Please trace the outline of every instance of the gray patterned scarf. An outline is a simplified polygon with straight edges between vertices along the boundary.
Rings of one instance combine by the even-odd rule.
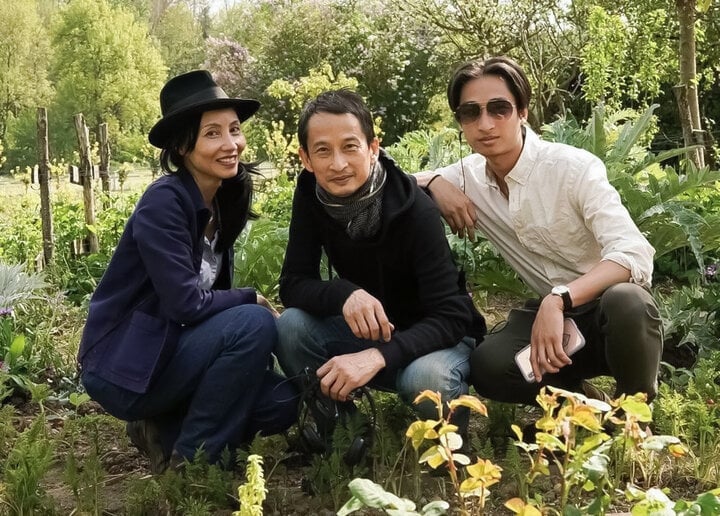
[[[316,184],[316,196],[329,216],[343,225],[348,236],[353,240],[372,237],[376,234],[380,227],[380,218],[382,207],[382,193],[384,189],[386,178],[386,172],[384,167],[377,159],[365,184],[358,189],[354,194],[346,197],[338,197],[329,193]]]

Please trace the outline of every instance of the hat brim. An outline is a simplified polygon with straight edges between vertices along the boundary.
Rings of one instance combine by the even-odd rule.
[[[219,109],[230,108],[234,108],[238,115],[239,120],[243,122],[256,113],[260,107],[260,102],[250,99],[239,99],[227,98],[198,102],[197,104],[185,105],[182,108],[167,114],[154,125],[149,132],[148,137],[149,142],[154,146],[162,149],[166,147],[170,139],[172,132],[176,128],[175,124],[182,118],[190,114],[200,113]]]

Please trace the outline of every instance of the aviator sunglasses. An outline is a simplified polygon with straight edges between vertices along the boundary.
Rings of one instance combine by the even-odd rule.
[[[487,102],[485,105],[474,102],[470,102],[462,104],[455,110],[454,115],[456,120],[461,124],[472,123],[482,116],[483,109],[490,116],[495,119],[508,119],[512,113],[515,106],[510,101],[503,99],[495,99]]]

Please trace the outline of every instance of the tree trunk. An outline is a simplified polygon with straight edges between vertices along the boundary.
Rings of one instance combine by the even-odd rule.
[[[676,0],[676,5],[679,23],[679,71],[680,79],[679,84],[675,87],[675,91],[683,133],[685,146],[698,145],[703,145],[703,132],[701,127],[697,86],[696,59],[695,34],[696,8],[697,0]],[[704,149],[700,147],[689,155],[690,159],[699,167],[704,166]]]

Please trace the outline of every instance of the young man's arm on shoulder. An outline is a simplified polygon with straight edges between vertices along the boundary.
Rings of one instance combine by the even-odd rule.
[[[443,217],[447,222],[453,232],[462,238],[466,232],[471,239],[475,240],[475,223],[477,219],[476,208],[472,201],[460,189],[461,183],[460,174],[458,170],[459,164],[431,171],[420,172],[414,175],[420,187],[428,191],[438,207]]]

